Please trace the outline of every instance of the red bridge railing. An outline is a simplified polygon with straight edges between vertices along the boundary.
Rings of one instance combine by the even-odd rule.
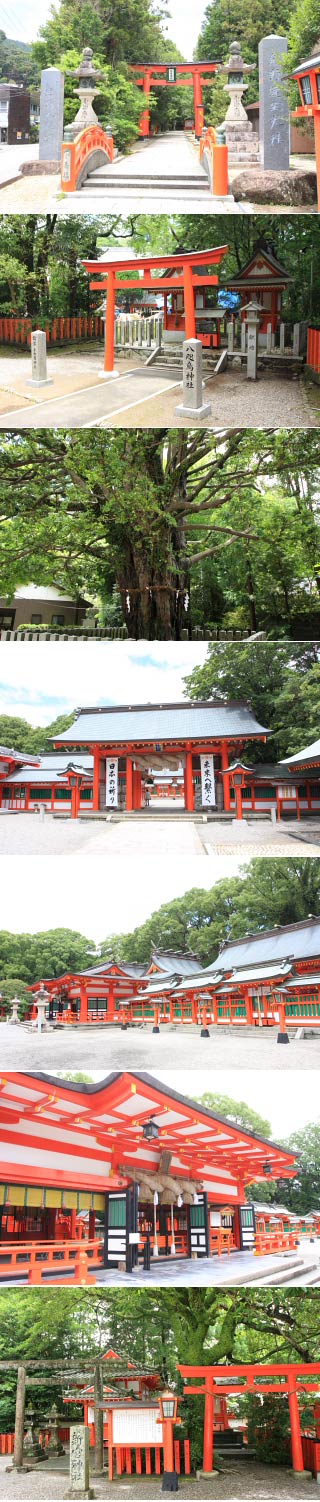
[[[101,127],[92,125],[80,132],[73,142],[63,142],[62,150],[61,185],[64,192],[74,192],[86,175],[84,169],[95,152],[101,152],[111,162],[113,161],[114,149],[113,138],[107,136]]]

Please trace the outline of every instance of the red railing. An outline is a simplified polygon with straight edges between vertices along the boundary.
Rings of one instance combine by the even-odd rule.
[[[50,1281],[54,1281],[54,1272],[58,1280],[61,1273],[65,1282],[76,1284],[96,1283],[94,1270],[103,1262],[103,1242],[101,1238],[91,1241],[46,1242],[36,1241],[26,1243],[16,1242],[0,1243],[0,1282],[11,1278],[16,1280],[22,1277],[30,1284],[40,1284],[45,1275],[50,1275]],[[64,1275],[70,1273],[69,1278]]]
[[[305,1470],[310,1471],[316,1478],[320,1476],[320,1441],[310,1435],[304,1434],[302,1436],[302,1446],[304,1465]]]
[[[307,346],[307,366],[316,373],[320,373],[320,329],[309,327],[308,329]]]
[[[80,184],[80,180],[84,168],[95,151],[101,151],[112,163],[114,152],[114,144],[112,136],[108,138],[100,125],[93,125],[80,132],[73,142],[64,142],[62,148],[61,185],[64,192],[74,192]]]
[[[0,1434],[0,1456],[12,1455],[14,1451],[14,1443],[15,1437],[14,1433],[9,1433],[5,1434]],[[66,1426],[58,1429],[58,1437],[62,1444],[69,1442],[70,1431],[70,1427]],[[49,1441],[50,1433],[50,1424],[46,1430]]]
[[[53,319],[45,327],[47,344],[52,346],[70,342],[80,339],[94,339],[103,337],[104,325],[101,317],[81,314],[74,317],[59,317]],[[17,316],[0,317],[0,343],[30,348],[33,324],[31,319]],[[37,327],[42,327],[41,320]]]
[[[116,1471],[117,1477],[123,1474],[132,1475],[132,1456],[135,1455],[135,1471],[137,1475],[143,1474],[143,1456],[144,1458],[144,1470],[146,1475],[161,1474],[162,1450],[162,1445],[132,1445],[124,1446],[115,1446]],[[179,1440],[174,1440],[174,1449],[175,1469],[178,1475],[183,1470],[185,1475],[190,1475],[190,1440],[186,1439],[183,1442]],[[152,1454],[154,1454],[154,1466],[152,1462]]]

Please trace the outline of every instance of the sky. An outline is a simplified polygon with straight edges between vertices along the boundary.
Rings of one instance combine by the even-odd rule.
[[[226,1095],[238,1101],[242,1100],[271,1123],[271,1135],[276,1141],[288,1136],[295,1130],[319,1119],[319,1075],[316,1071],[312,1076],[308,1070],[304,1075],[294,1071],[287,1076],[283,1070],[281,1077],[281,1089],[275,1089],[274,1077],[271,1071],[259,1070],[256,1074],[251,1071],[222,1070],[216,1071],[175,1069],[173,1081],[172,1071],[149,1071],[158,1079],[179,1093],[194,1099],[208,1092]],[[106,1071],[92,1074],[92,1079],[98,1080],[106,1077]]]
[[[36,39],[40,25],[44,23],[50,13],[51,7],[50,0],[31,0],[26,4],[24,0],[8,0],[0,1],[0,26],[10,37],[21,41],[30,42]],[[167,33],[177,46],[187,61],[191,61],[198,37],[205,8],[204,0],[197,4],[192,0],[169,0],[170,17],[167,24]]]
[[[158,858],[152,865],[152,887],[150,887],[150,863],[139,859],[133,875],[132,861],[114,860],[111,868],[105,857],[96,855],[92,863],[72,857],[4,857],[0,859],[1,929],[17,933],[36,933],[62,927],[73,929],[98,944],[112,934],[130,932],[149,918],[162,904],[182,895],[194,887],[209,890],[219,879],[236,876],[239,866],[234,856],[219,857],[219,861],[188,856],[188,867],[183,857]]]
[[[0,715],[12,715],[24,718],[34,726],[46,726],[60,714],[67,714],[80,705],[155,703],[181,701],[183,697],[183,677],[195,667],[204,663],[207,653],[206,643],[170,643],[86,642],[82,640],[73,642],[24,642],[15,644],[3,643],[1,647],[0,680]]]

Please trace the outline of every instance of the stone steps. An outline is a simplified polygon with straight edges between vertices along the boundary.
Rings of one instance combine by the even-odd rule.
[[[300,1286],[313,1285],[319,1283],[320,1279],[320,1273],[319,1268],[316,1262],[307,1266],[302,1256],[293,1267],[289,1266],[278,1273],[276,1277],[276,1285],[281,1285],[294,1283]],[[263,1286],[268,1287],[274,1286],[275,1282],[274,1274],[263,1277]]]
[[[82,187],[86,190],[94,188],[112,191],[122,189],[127,193],[136,192],[156,191],[164,193],[200,193],[210,194],[209,179],[203,174],[195,174],[188,176],[169,177],[154,174],[150,175],[112,174],[106,168],[100,168],[93,172],[85,181]]]

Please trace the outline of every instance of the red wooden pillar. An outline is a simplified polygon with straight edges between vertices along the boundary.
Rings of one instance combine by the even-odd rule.
[[[194,789],[193,784],[192,761],[192,751],[188,750],[186,754],[185,781],[185,804],[187,812],[193,812],[194,808]]]
[[[105,324],[105,346],[104,369],[107,372],[112,372],[114,368],[114,330],[115,308],[115,271],[111,268],[107,274],[107,282]]]
[[[93,811],[99,811],[99,788],[100,766],[100,757],[99,750],[95,748],[94,753],[93,780]]]
[[[202,99],[202,85],[201,76],[196,69],[193,73],[193,84],[195,128],[195,135],[198,140],[201,136],[204,123],[204,113]]]
[[[224,805],[225,811],[230,811],[231,804],[230,803],[230,781],[228,776],[224,774],[223,779]],[[226,773],[229,766],[229,757],[227,741],[223,741],[221,749],[221,760],[223,773]]]
[[[203,1461],[203,1469],[205,1473],[211,1473],[213,1470],[214,1448],[214,1399],[213,1392],[209,1388],[210,1376],[206,1381],[204,1422],[204,1438]]]
[[[110,981],[107,1000],[107,1013],[108,1021],[113,1021],[115,1013],[115,1000],[114,983]]]
[[[30,785],[26,783],[25,796],[25,811],[29,811],[30,801]]]
[[[243,816],[242,805],[242,791],[241,787],[236,786],[235,789],[236,816],[237,819],[242,820]]]
[[[84,981],[80,981],[80,1004],[79,1023],[84,1024],[88,1022],[88,998],[86,985]]]
[[[139,121],[139,134],[144,137],[148,137],[150,133],[150,100],[151,78],[151,70],[147,70],[144,75],[143,82],[144,108]]]
[[[185,262],[183,264],[184,305],[185,311],[185,335],[186,339],[196,338],[196,328],[193,281],[192,268],[189,263]]]
[[[245,1001],[246,1019],[247,1023],[251,1025],[253,1022],[253,1011],[252,998],[249,994],[248,990],[245,988]]]
[[[78,787],[76,783],[75,786],[71,787],[71,819],[77,819],[78,815],[79,808]]]
[[[71,1223],[70,1228],[70,1239],[75,1241],[76,1237],[76,1223],[77,1213],[75,1207],[71,1211],[70,1219]]]
[[[292,1460],[293,1471],[302,1473],[304,1470],[304,1465],[302,1447],[300,1420],[296,1385],[293,1378],[289,1374],[290,1389],[288,1393],[291,1436]]]
[[[126,807],[127,811],[132,811],[133,807],[133,765],[131,757],[127,755],[126,760]]]
[[[96,1225],[96,1214],[95,1210],[89,1210],[89,1214],[88,1231],[89,1241],[95,1239]]]

